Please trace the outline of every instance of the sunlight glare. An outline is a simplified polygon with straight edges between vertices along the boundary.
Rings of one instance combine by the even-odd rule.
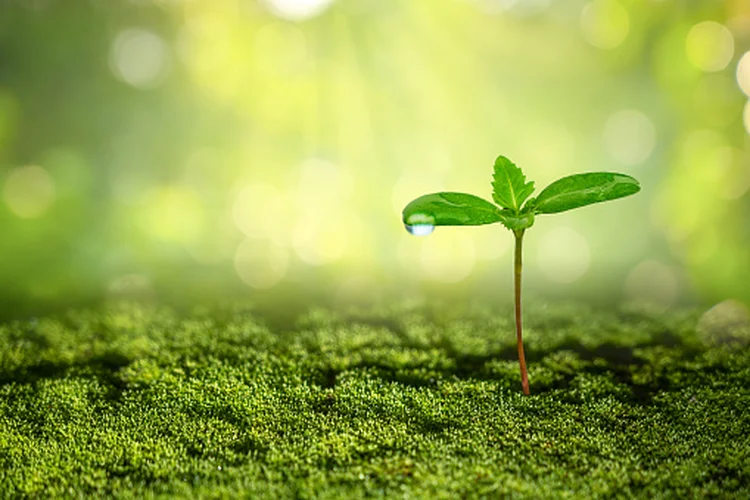
[[[263,0],[263,2],[273,14],[280,18],[292,21],[300,21],[312,18],[321,14],[330,7],[333,0]]]

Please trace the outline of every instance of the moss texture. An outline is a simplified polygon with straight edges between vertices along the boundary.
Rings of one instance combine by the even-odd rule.
[[[627,497],[697,497],[750,498],[750,350],[745,345],[704,345],[695,330],[698,312],[689,311],[655,314],[641,308],[599,313],[579,305],[533,305],[526,313],[526,344],[532,396],[521,395],[512,324],[507,310],[471,304],[460,308],[414,304],[341,312],[313,309],[285,331],[266,326],[250,308],[180,314],[167,310],[130,305],[0,325],[0,491],[4,497],[53,497],[107,495],[119,497],[210,497],[345,498],[382,495],[390,498],[523,497],[534,498]]]

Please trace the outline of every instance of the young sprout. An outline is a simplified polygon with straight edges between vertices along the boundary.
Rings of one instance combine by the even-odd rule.
[[[514,279],[515,320],[518,354],[523,392],[529,395],[529,386],[522,339],[521,299],[522,243],[525,231],[532,226],[536,215],[557,213],[595,203],[616,199],[637,193],[640,189],[639,181],[625,174],[605,172],[582,173],[561,178],[548,186],[535,198],[528,198],[534,190],[534,182],[527,182],[522,170],[504,156],[500,156],[495,160],[493,180],[493,199],[497,205],[473,195],[454,192],[443,192],[424,195],[410,202],[403,210],[403,221],[407,230],[414,235],[421,236],[430,234],[436,226],[466,226],[490,224],[500,222],[515,235]]]

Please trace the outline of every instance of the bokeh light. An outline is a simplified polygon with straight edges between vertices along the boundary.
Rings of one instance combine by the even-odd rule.
[[[650,300],[671,306],[685,300],[720,301],[730,297],[750,302],[750,241],[746,214],[750,212],[750,39],[747,35],[750,3],[698,0],[676,7],[670,2],[507,0],[404,2],[301,0],[142,1],[134,2],[47,2],[41,11],[12,2],[2,8],[0,92],[0,264],[0,304],[5,311],[33,310],[40,301],[92,300],[110,295],[184,293],[214,297],[226,291],[279,295],[309,289],[340,302],[376,291],[471,294],[492,282],[492,293],[508,300],[511,291],[486,276],[512,275],[513,235],[503,227],[439,228],[421,239],[406,233],[400,218],[404,205],[420,195],[445,190],[471,193],[491,200],[491,168],[498,153],[512,158],[541,189],[559,177],[583,171],[622,171],[636,176],[644,187],[636,197],[571,213],[539,216],[527,237],[525,261],[529,287],[599,300],[635,299],[649,271],[674,277],[677,293],[654,292]]]
[[[12,170],[6,177],[3,188],[3,198],[8,208],[18,217],[29,219],[40,217],[50,208],[54,201],[56,193],[55,182],[46,170],[38,166],[27,166]]]
[[[550,6],[551,0],[471,0],[481,12],[493,15],[501,14],[507,12],[519,16],[531,16],[540,13]]]
[[[745,151],[730,147],[728,147],[719,153],[724,159],[720,167],[720,195],[727,200],[739,200],[750,191],[750,159]]]
[[[540,239],[537,258],[539,267],[547,279],[559,283],[570,283],[574,282],[583,276],[589,268],[591,259],[590,249],[586,238],[569,226],[561,226],[548,231]]]
[[[637,165],[647,160],[653,151],[656,143],[656,130],[653,124],[645,114],[637,110],[621,110],[610,116],[607,121],[604,128],[604,140],[607,151],[613,159],[624,165]]]
[[[318,158],[309,158],[301,163],[297,188],[297,203],[302,211],[326,209],[337,210],[343,209],[353,189],[353,180],[348,172],[330,161]]]
[[[119,33],[113,42],[110,57],[110,64],[115,75],[124,82],[134,87],[142,89],[152,87],[160,83],[167,74],[169,67],[169,54],[166,44],[158,34],[141,28],[130,28]]]
[[[704,21],[693,26],[688,33],[686,40],[686,51],[689,61],[702,71],[711,72],[719,71],[727,67],[732,58],[734,51],[734,39],[731,31],[722,24],[712,21]]]
[[[586,40],[592,45],[601,49],[613,49],[619,46],[625,41],[630,29],[630,19],[627,11],[617,0],[594,0],[583,8],[580,19],[581,29]]]
[[[323,265],[335,262],[343,258],[346,252],[350,251],[352,245],[363,237],[363,230],[361,222],[352,214],[333,212],[325,215],[311,214],[300,218],[294,230],[293,237],[293,246],[300,259],[308,264],[316,266]]]
[[[243,241],[236,250],[234,262],[236,271],[243,282],[254,289],[267,289],[272,287],[282,280],[289,268],[289,257],[288,252],[284,247],[280,247],[269,240],[250,238]]]
[[[284,216],[285,201],[281,192],[274,186],[268,183],[259,183],[255,184],[248,184],[242,187],[236,197],[232,209],[233,218],[236,225],[248,238],[267,238],[272,240],[278,245],[289,245],[288,236],[285,231],[287,221]]]
[[[498,261],[508,257],[513,247],[513,235],[501,227],[495,226],[484,226],[472,231],[476,256],[479,261]]]
[[[200,237],[203,233],[205,221],[203,206],[199,196],[190,189],[173,186],[167,186],[148,192],[144,197],[143,204],[139,207],[141,227],[157,240],[179,243],[187,243]]]
[[[628,274],[625,284],[625,294],[629,299],[665,309],[671,305],[677,300],[679,293],[679,283],[676,273],[671,267],[657,261],[647,260],[636,265]]]
[[[466,278],[474,268],[476,259],[476,253],[473,241],[470,237],[460,237],[455,230],[447,230],[437,231],[430,236],[430,241],[422,244],[421,249],[421,264],[426,277],[437,282],[448,283],[455,283]]]
[[[750,51],[743,54],[739,60],[736,73],[737,82],[740,88],[746,95],[750,97]]]

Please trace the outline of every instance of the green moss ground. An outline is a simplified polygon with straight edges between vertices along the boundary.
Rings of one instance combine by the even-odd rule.
[[[574,305],[528,307],[526,341],[532,396],[521,396],[509,306],[498,312],[479,305],[456,308],[408,304],[341,313],[315,309],[297,319],[294,328],[265,327],[260,314],[241,309],[184,314],[132,305],[114,307],[102,312],[80,312],[0,325],[0,491],[3,497],[52,497],[106,495],[122,497],[220,497],[335,498],[377,496],[393,498],[520,497],[536,498],[625,497],[697,497],[750,498],[750,348],[734,345],[706,346],[694,330],[700,311],[673,312],[662,315],[634,309],[605,313]]]

